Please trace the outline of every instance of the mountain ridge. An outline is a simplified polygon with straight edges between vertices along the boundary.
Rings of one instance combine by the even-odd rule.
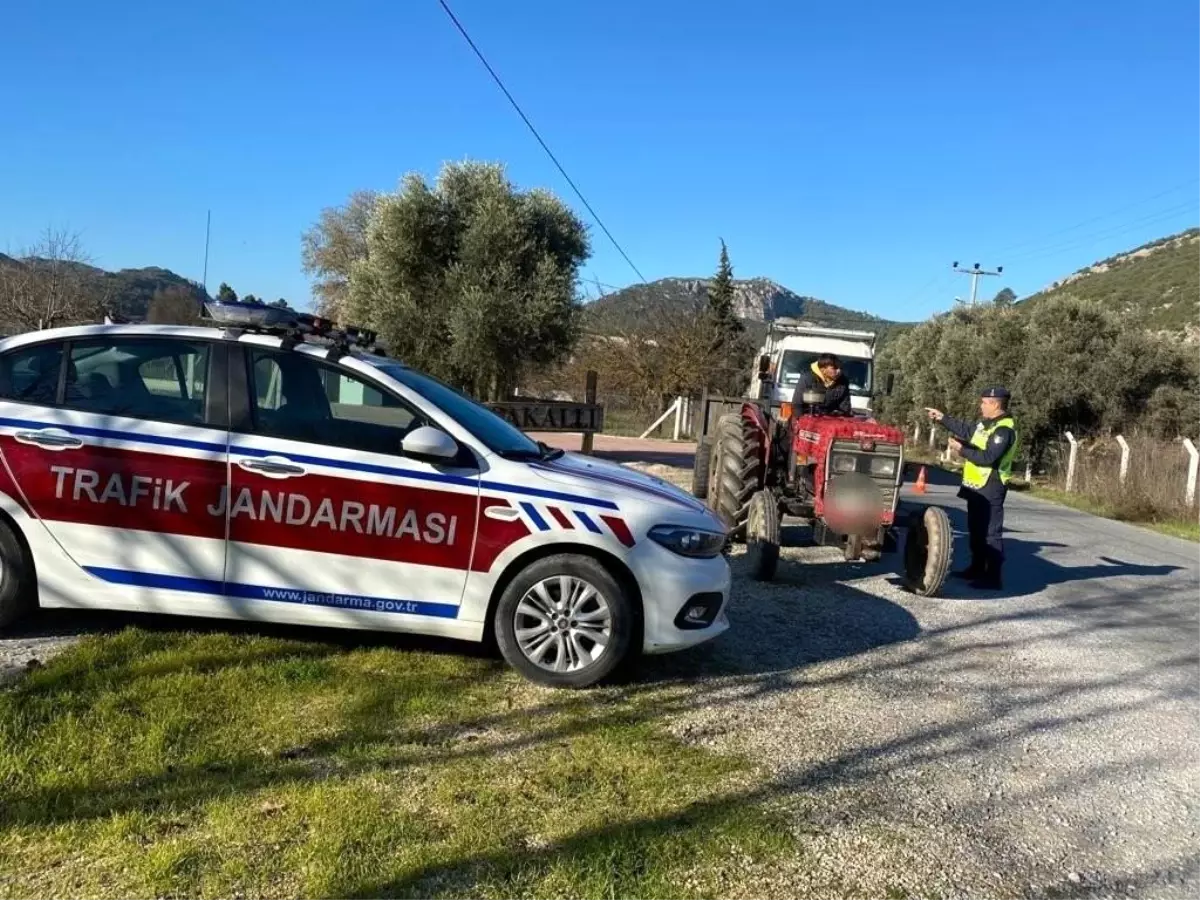
[[[1200,228],[1192,228],[1145,243],[1083,267],[1019,301],[1017,306],[1031,309],[1049,297],[1069,295],[1094,301],[1150,331],[1163,336],[1181,337],[1191,343],[1200,342]]]
[[[868,313],[842,307],[814,297],[800,294],[773,280],[761,276],[733,281],[733,302],[735,314],[748,323],[768,323],[780,318],[794,318],[832,327],[868,327],[887,328],[903,324]],[[660,313],[688,311],[706,303],[712,278],[672,276],[644,284],[635,284],[602,296],[584,306],[590,327],[600,330],[608,329],[629,330],[643,317]]]

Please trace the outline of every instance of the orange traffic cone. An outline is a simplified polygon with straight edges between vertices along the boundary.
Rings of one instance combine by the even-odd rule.
[[[919,471],[917,479],[914,486],[915,493],[922,494],[926,493],[926,467],[922,466]]]

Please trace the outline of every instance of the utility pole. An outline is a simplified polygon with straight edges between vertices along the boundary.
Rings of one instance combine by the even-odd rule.
[[[999,276],[1003,271],[1003,266],[998,266],[995,271],[981,269],[980,264],[976,262],[971,269],[959,268],[959,264],[956,260],[952,265],[952,269],[957,273],[971,276],[971,292],[970,305],[974,307],[977,297],[977,290],[978,278],[981,276]]]
[[[208,209],[206,221],[206,234],[204,258],[203,277],[202,285],[206,294],[207,291],[207,271],[209,251],[209,245],[211,222],[211,210]]]

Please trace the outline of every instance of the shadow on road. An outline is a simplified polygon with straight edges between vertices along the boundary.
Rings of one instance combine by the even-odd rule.
[[[1169,564],[1141,565],[1106,556],[1099,556],[1100,563],[1066,567],[1043,556],[1044,549],[1065,549],[1067,544],[1015,537],[1029,532],[1005,527],[1004,535],[1005,558],[1004,573],[1004,589],[997,591],[974,590],[964,581],[949,579],[940,596],[947,599],[1008,599],[1029,596],[1055,585],[1120,577],[1160,577],[1181,571],[1183,567]],[[953,568],[965,567],[970,557],[965,510],[952,506],[940,504],[949,517],[954,531]],[[906,508],[916,509],[935,504],[914,499],[906,499]],[[900,585],[898,576],[892,583]]]

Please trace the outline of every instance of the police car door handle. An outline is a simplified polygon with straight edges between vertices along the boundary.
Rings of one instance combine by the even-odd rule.
[[[281,458],[242,458],[237,460],[237,464],[244,470],[251,471],[271,477],[291,477],[305,475],[308,471],[303,467]]]
[[[51,428],[33,431],[25,430],[16,432],[14,437],[19,443],[36,445],[43,448],[56,450],[65,449],[75,449],[83,446],[83,440],[61,429]]]

